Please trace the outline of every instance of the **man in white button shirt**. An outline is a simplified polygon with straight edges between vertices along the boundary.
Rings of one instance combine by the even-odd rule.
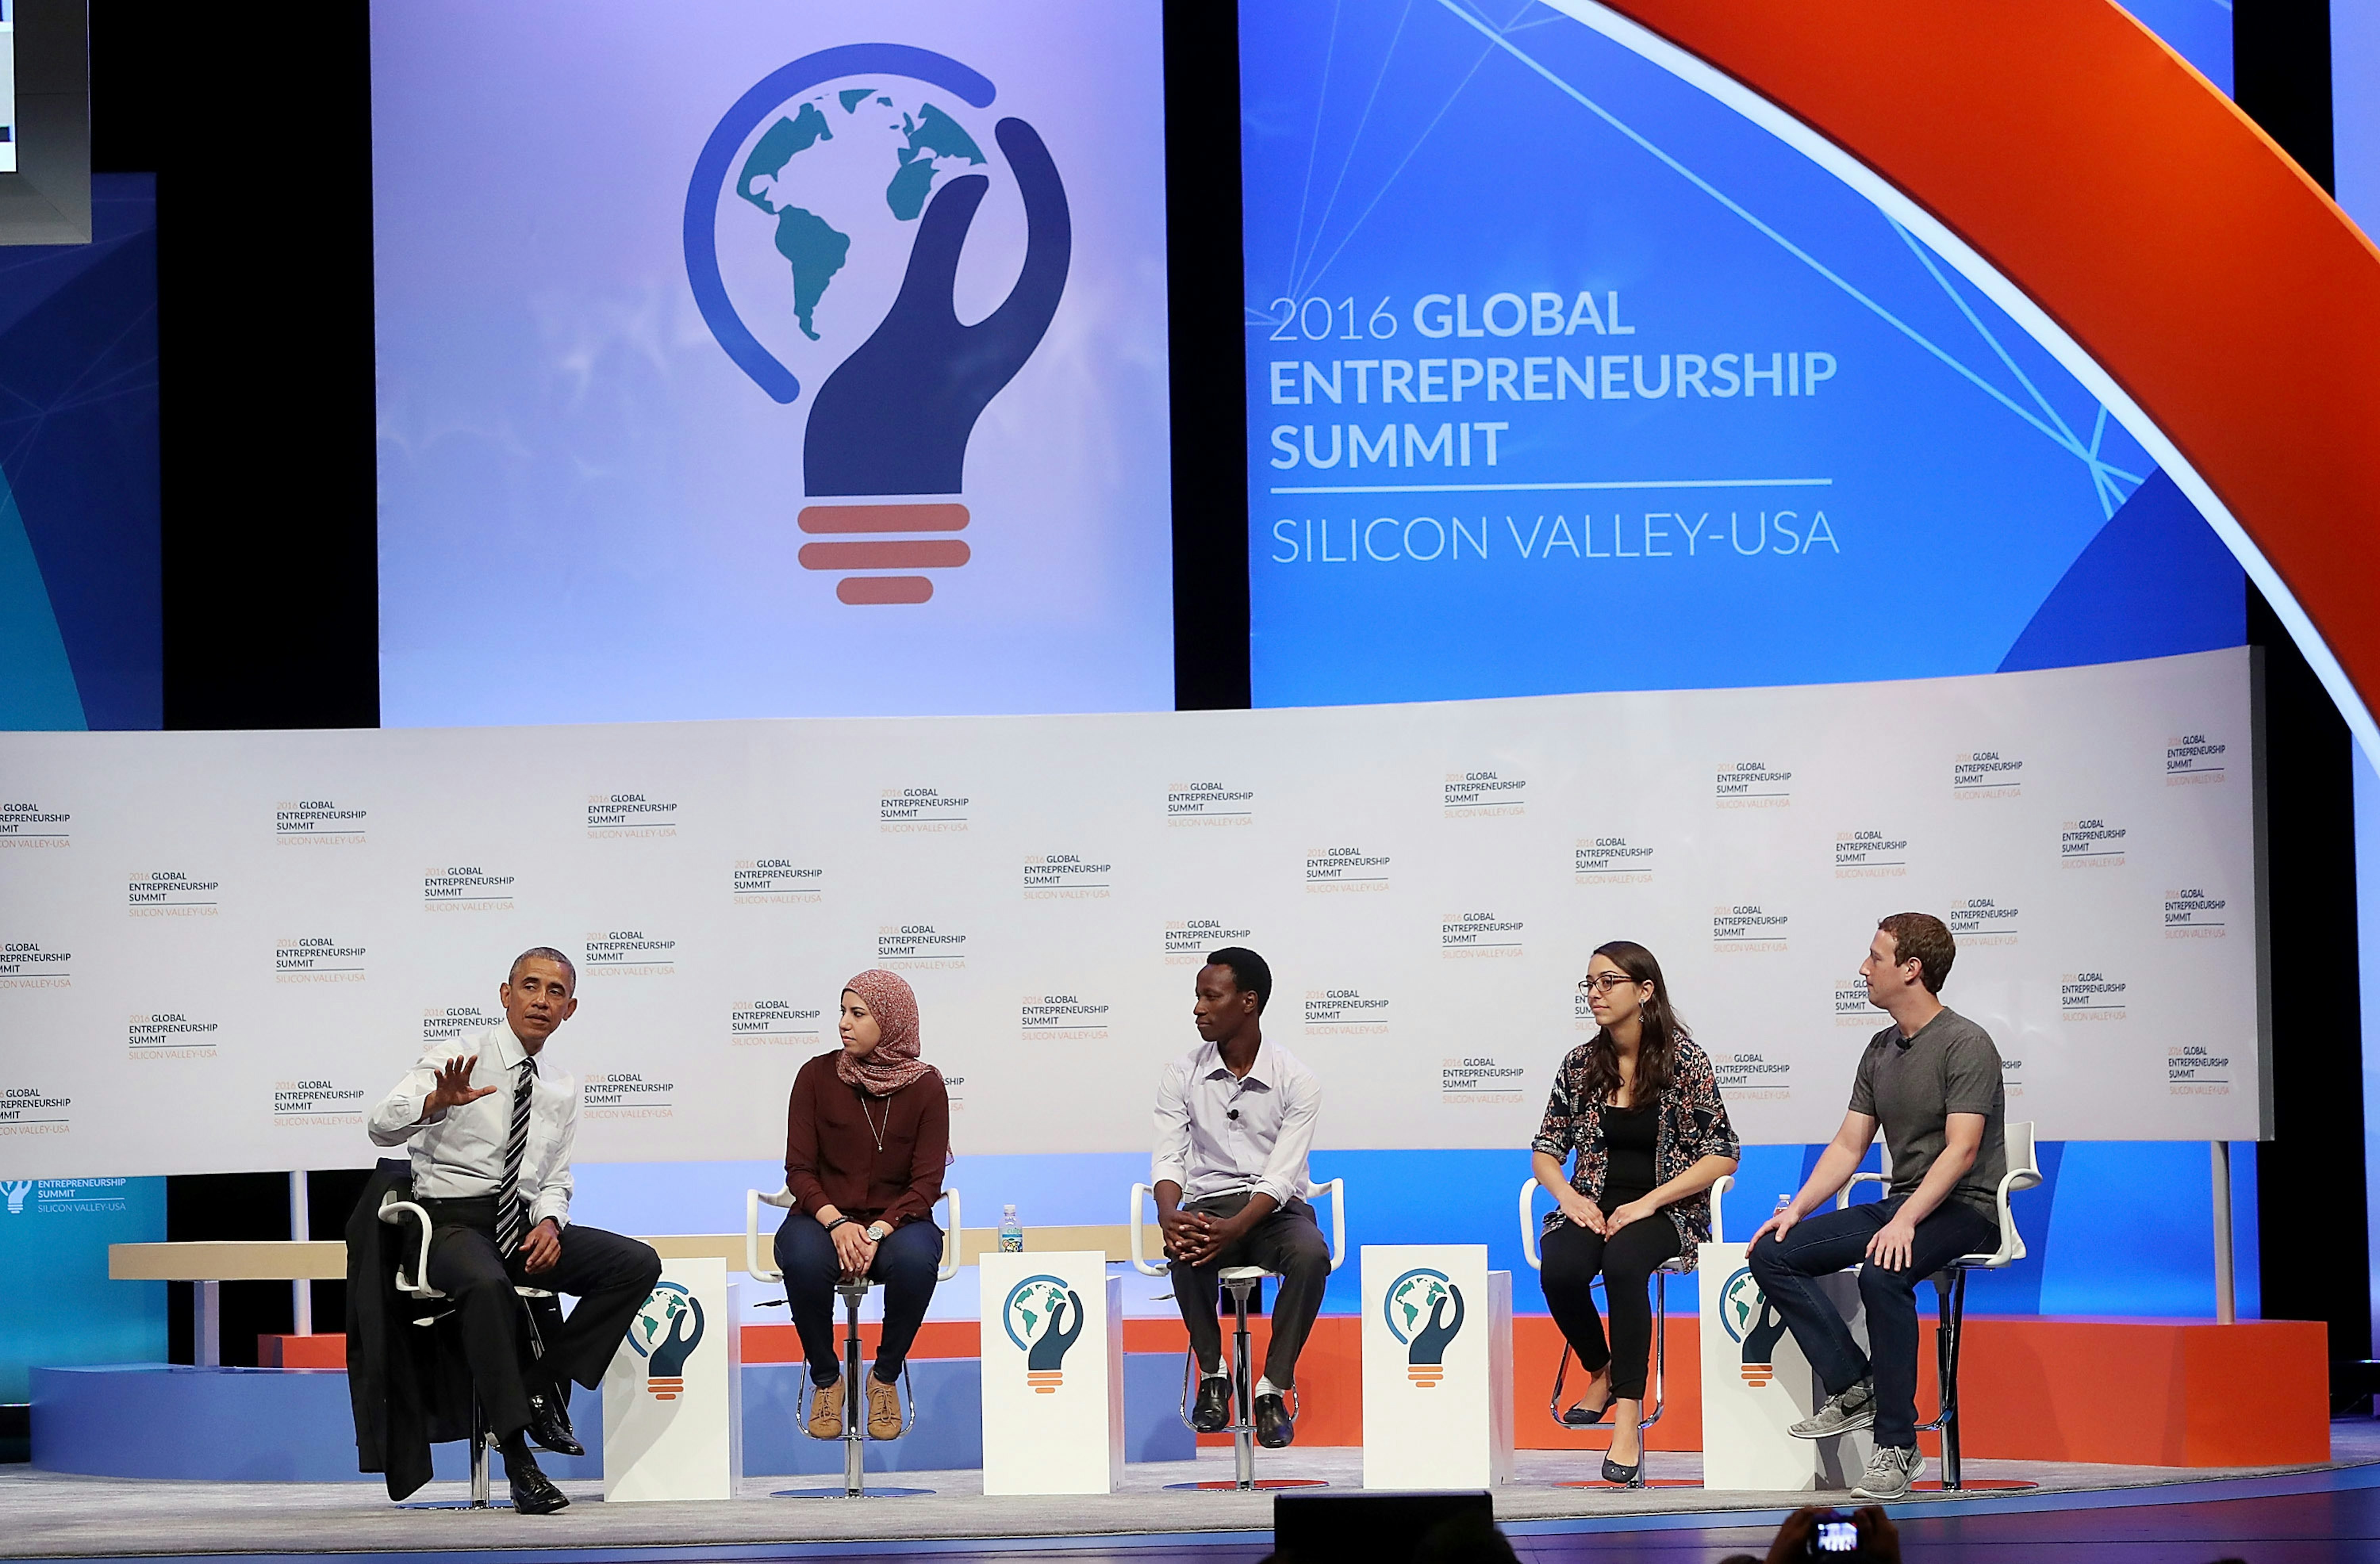
[[[1264,1375],[1256,1384],[1254,1408],[1258,1442],[1271,1449],[1289,1445],[1294,1435],[1285,1402],[1298,1356],[1319,1308],[1330,1270],[1330,1253],[1308,1203],[1307,1157],[1319,1104],[1319,1082],[1292,1054],[1260,1037],[1260,1016],[1273,984],[1268,964],[1254,951],[1234,947],[1211,952],[1196,978],[1193,1017],[1204,1043],[1164,1071],[1158,1092],[1152,1179],[1177,1301],[1203,1376],[1192,1422],[1200,1432],[1218,1432],[1231,1422],[1229,1382],[1221,1371],[1217,1276],[1223,1267],[1257,1265],[1281,1277]]]
[[[518,956],[499,992],[505,1022],[430,1048],[368,1121],[370,1138],[382,1147],[410,1144],[413,1196],[430,1214],[433,1229],[427,1281],[455,1300],[469,1371],[491,1431],[502,1450],[516,1508],[523,1513],[548,1513],[569,1502],[537,1467],[528,1441],[564,1454],[583,1454],[565,1415],[570,1379],[594,1388],[661,1274],[661,1262],[649,1244],[569,1221],[570,1159],[579,1105],[576,1080],[539,1063],[546,1041],[577,1009],[575,967],[562,952],[540,946]],[[572,1295],[580,1300],[565,1323],[547,1311],[541,1357],[526,1362],[517,1284]]]

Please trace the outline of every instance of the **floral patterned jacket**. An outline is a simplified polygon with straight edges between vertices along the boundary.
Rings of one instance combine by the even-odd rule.
[[[1671,1083],[1658,1101],[1655,1176],[1657,1186],[1679,1175],[1706,1155],[1737,1158],[1742,1152],[1706,1055],[1691,1038],[1678,1041]],[[1609,1154],[1602,1126],[1603,1102],[1592,1100],[1585,1087],[1589,1043],[1572,1049],[1559,1070],[1541,1125],[1531,1147],[1566,1162],[1576,1152],[1571,1186],[1592,1201],[1600,1199],[1608,1176]],[[1710,1201],[1706,1191],[1668,1206],[1663,1212],[1679,1230],[1685,1267],[1693,1269],[1697,1244],[1711,1237]],[[1564,1219],[1559,1210],[1548,1215],[1546,1231]]]

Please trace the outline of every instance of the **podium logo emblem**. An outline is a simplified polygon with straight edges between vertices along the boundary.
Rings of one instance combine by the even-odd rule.
[[[648,1364],[648,1389],[656,1400],[676,1400],[684,1392],[683,1365],[703,1340],[706,1317],[699,1303],[683,1284],[663,1280],[657,1285],[633,1320],[627,1337],[628,1345]]]
[[[1775,1378],[1774,1351],[1786,1328],[1782,1315],[1762,1291],[1748,1267],[1740,1267],[1729,1277],[1723,1288],[1719,1313],[1722,1325],[1731,1339],[1742,1345],[1741,1374],[1744,1382],[1755,1389],[1765,1388]]]
[[[1002,1324],[1014,1345],[1026,1354],[1027,1385],[1038,1394],[1053,1394],[1062,1383],[1062,1359],[1082,1332],[1086,1312],[1080,1296],[1062,1278],[1038,1273],[1019,1281],[1008,1292],[1002,1307]]]
[[[1390,1285],[1383,1302],[1383,1317],[1394,1340],[1408,1348],[1408,1378],[1419,1388],[1435,1388],[1444,1376],[1443,1354],[1463,1327],[1466,1308],[1461,1291],[1441,1270],[1425,1267],[1404,1271]]]

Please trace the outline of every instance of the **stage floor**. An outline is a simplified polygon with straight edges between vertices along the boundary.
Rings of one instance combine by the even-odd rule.
[[[931,1496],[861,1502],[771,1498],[772,1490],[815,1483],[809,1478],[747,1478],[738,1499],[701,1503],[605,1506],[598,1484],[565,1484],[574,1507],[556,1517],[394,1508],[376,1483],[322,1485],[188,1483],[57,1475],[18,1466],[0,1468],[0,1558],[98,1558],[145,1556],[473,1552],[695,1548],[715,1557],[754,1558],[840,1544],[853,1551],[895,1551],[902,1543],[977,1541],[998,1552],[1027,1547],[1176,1550],[1185,1546],[1220,1556],[1269,1548],[1271,1495],[1166,1490],[1167,1483],[1230,1477],[1229,1451],[1208,1451],[1194,1462],[1128,1465],[1124,1491],[1110,1496],[985,1498],[977,1471],[887,1474],[880,1484],[929,1487]],[[2039,1483],[2037,1491],[1916,1495],[1894,1511],[1911,1519],[2310,1496],[2380,1483],[2380,1424],[2335,1424],[2333,1461],[2321,1466],[2230,1471],[1969,1461],[1969,1479],[2016,1478]],[[1568,1452],[1522,1451],[1514,1481],[1495,1491],[1496,1513],[1520,1542],[1587,1533],[1694,1533],[1706,1539],[1740,1528],[1763,1539],[1794,1502],[1825,1502],[1825,1497],[1710,1491],[1691,1485],[1631,1492],[1555,1486],[1594,1474],[1590,1459]],[[1261,1453],[1260,1475],[1318,1477],[1348,1488],[1360,1485],[1360,1451],[1335,1448]],[[1697,1455],[1654,1453],[1653,1479],[1693,1483],[1700,1476]],[[416,1499],[462,1498],[460,1484],[427,1487]]]

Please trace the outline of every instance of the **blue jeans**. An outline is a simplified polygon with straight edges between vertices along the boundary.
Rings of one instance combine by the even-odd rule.
[[[783,1277],[789,1306],[815,1385],[832,1384],[841,1375],[833,1319],[841,1266],[832,1238],[814,1218],[796,1211],[780,1227],[773,1244],[777,1266]],[[943,1243],[943,1233],[932,1220],[920,1218],[895,1229],[878,1247],[868,1276],[884,1285],[884,1316],[874,1369],[875,1376],[887,1384],[895,1381],[924,1317],[936,1286]]]
[[[1998,1222],[1953,1198],[1917,1223],[1909,1268],[1895,1271],[1864,1262],[1868,1241],[1898,1213],[1905,1195],[1814,1216],[1798,1222],[1781,1240],[1766,1234],[1750,1251],[1748,1266],[1768,1299],[1774,1303],[1828,1395],[1840,1394],[1873,1375],[1876,1400],[1875,1435],[1876,1445],[1904,1449],[1915,1448],[1918,1332],[1915,1285],[1961,1255],[1995,1249],[1998,1242]],[[1846,1321],[1811,1279],[1857,1266],[1873,1358],[1862,1354]]]

